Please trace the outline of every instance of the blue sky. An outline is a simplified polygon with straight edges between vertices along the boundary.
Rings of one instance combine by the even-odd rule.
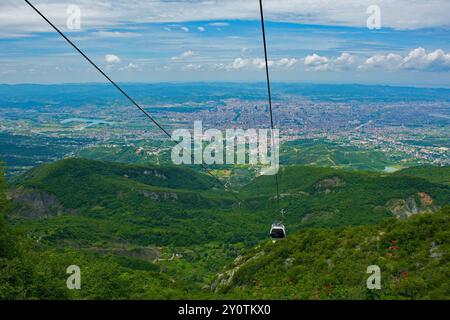
[[[165,1],[159,0],[128,2],[123,0],[97,1],[80,0],[73,1],[36,0],[32,2],[63,31],[101,67],[117,81],[128,82],[195,81],[264,81],[264,69],[258,1],[216,0]],[[448,18],[450,0],[417,0],[413,2],[402,0],[379,1],[327,0],[308,1],[304,0],[265,0],[270,66],[274,81],[334,83],[368,83],[448,87],[450,82],[450,23]],[[102,82],[103,80],[76,52],[21,0],[5,0],[0,6],[0,83],[41,83]],[[381,30],[369,30],[366,25],[368,5],[379,2]],[[70,30],[67,26],[69,4],[77,4],[81,11],[81,30]]]

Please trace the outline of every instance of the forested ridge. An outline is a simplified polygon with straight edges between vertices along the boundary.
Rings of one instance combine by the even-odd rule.
[[[188,170],[154,166],[137,166],[77,159],[70,159],[39,167],[7,184],[0,173],[0,299],[13,299],[242,299],[448,299],[450,295],[448,281],[450,248],[448,168],[416,168],[390,175],[308,167],[285,167],[281,174],[282,205],[288,208],[288,239],[275,243],[265,240],[275,213],[270,204],[272,196],[268,179],[261,176],[237,194],[247,202],[238,206],[234,198],[208,177]],[[382,290],[368,290],[366,286],[368,265],[379,265],[382,276]],[[79,265],[81,270],[81,290],[68,290],[66,268],[71,265]]]

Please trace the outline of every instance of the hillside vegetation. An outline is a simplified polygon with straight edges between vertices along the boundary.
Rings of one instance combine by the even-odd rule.
[[[446,167],[423,166],[421,167],[413,167],[402,170],[394,174],[397,176],[406,176],[419,177],[435,183],[450,185],[450,166]]]
[[[0,220],[0,298],[22,299],[130,299],[263,298],[294,299],[448,298],[449,213],[449,208],[439,209],[450,202],[450,186],[434,178],[446,175],[448,168],[429,168],[417,169],[420,173],[383,174],[297,166],[283,167],[280,177],[282,196],[281,206],[286,208],[287,239],[274,244],[265,240],[271,223],[278,217],[274,208],[273,177],[260,177],[238,192],[241,204],[228,192],[223,191],[214,179],[188,169],[155,166],[129,165],[80,159],[68,159],[39,167],[16,180],[7,191],[10,201],[5,197],[6,185],[0,173],[0,213],[6,218]],[[382,269],[383,287],[382,291],[367,291],[365,286],[366,268],[375,263]],[[67,290],[66,285],[66,267],[76,264],[82,268],[82,290]],[[443,172],[427,175],[427,170]]]
[[[334,227],[352,225],[363,225],[371,223],[376,223],[386,218],[394,216],[404,218],[420,212],[431,212],[444,205],[449,204],[450,194],[449,185],[434,182],[432,178],[428,180],[426,171],[437,171],[444,175],[448,172],[448,167],[436,168],[424,168],[421,176],[417,177],[409,174],[384,174],[369,172],[358,172],[307,166],[288,166],[280,168],[279,179],[281,198],[281,207],[285,209],[285,219],[293,230],[297,230],[307,227]],[[276,211],[274,187],[274,177],[264,176],[256,179],[243,189],[242,193],[254,207],[264,211],[270,208],[271,212]]]
[[[274,243],[266,241],[236,260],[229,270],[220,275],[212,289],[231,298],[245,297],[251,299],[429,299],[450,299],[450,286],[448,280],[450,276],[450,206],[437,213],[414,216],[405,221],[397,220],[388,220],[381,224],[372,226],[345,228],[337,230],[321,229],[312,229],[290,236],[285,240]],[[378,265],[381,270],[381,290],[368,290],[366,284],[368,276],[367,268],[372,265]]]

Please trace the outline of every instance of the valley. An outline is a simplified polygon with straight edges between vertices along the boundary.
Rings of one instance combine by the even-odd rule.
[[[81,85],[0,85],[0,158],[4,163],[5,179],[0,173],[0,299],[325,299],[449,299],[449,254],[450,156],[448,139],[450,90],[444,89],[343,85],[275,84],[274,107],[281,132],[279,183],[280,200],[277,204],[273,176],[260,176],[256,165],[213,165],[208,167],[214,178],[198,165],[174,166],[171,160],[172,143],[136,112],[110,87],[100,84]],[[204,128],[266,128],[268,120],[264,85],[257,83],[187,83],[183,84],[125,84],[127,91],[168,129],[191,128],[194,120],[203,120]],[[271,224],[280,219],[281,207],[288,237],[274,243],[267,238]],[[373,264],[381,268],[382,290],[367,290],[367,268]],[[68,290],[66,268],[73,265],[81,269],[81,290]]]
[[[280,84],[274,83],[274,111],[277,115],[275,126],[281,129],[282,148],[280,158],[281,164],[307,164],[348,169],[377,171],[392,170],[427,164],[441,166],[450,164],[450,155],[448,139],[450,89],[436,89],[376,86],[340,85]],[[173,142],[169,141],[111,87],[101,84],[73,85],[0,85],[0,158],[6,162],[8,176],[23,173],[36,165],[68,157],[82,157],[91,159],[133,163],[170,164],[170,152]],[[205,129],[213,128],[221,130],[228,128],[267,128],[268,120],[264,85],[257,83],[189,83],[185,84],[126,84],[125,89],[170,132],[176,129],[192,129],[194,121],[201,120]],[[247,168],[250,176],[242,180],[233,179],[229,182],[238,187],[254,178],[253,168]]]

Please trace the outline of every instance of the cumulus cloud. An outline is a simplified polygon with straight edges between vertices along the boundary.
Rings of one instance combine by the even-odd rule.
[[[276,62],[276,64],[277,66],[288,69],[294,66],[298,63],[298,60],[295,58],[283,58]]]
[[[350,53],[344,52],[337,58],[333,60],[333,67],[336,69],[343,70],[347,70],[351,69],[356,65],[358,61],[358,57],[354,56],[356,55],[351,55]]]
[[[423,48],[419,47],[411,51],[403,60],[400,66],[401,68],[411,70],[439,71],[443,71],[450,70],[450,54],[446,54],[442,49],[439,49],[429,53]]]
[[[450,54],[445,52],[441,49],[430,52],[423,48],[419,47],[411,51],[404,56],[396,53],[378,54],[368,57],[361,57],[347,53],[343,53],[338,57],[331,57],[321,56],[315,53],[304,58],[304,65],[306,70],[311,71],[348,71],[352,70],[367,71],[376,70],[394,72],[402,70],[408,70],[430,72],[446,71],[450,70]]]
[[[377,70],[387,72],[408,71],[436,72],[450,70],[450,54],[445,52],[441,48],[430,52],[423,48],[417,48],[403,55],[395,53],[377,54],[370,56],[363,56],[345,52],[335,56],[326,56],[314,53],[302,58],[287,57],[268,61],[268,65],[275,71],[277,70],[282,71],[295,70],[296,66],[302,63],[304,70],[312,72],[351,72],[360,71],[360,72]],[[259,57],[249,58],[239,57],[228,63],[220,63],[190,64],[180,67],[184,70],[196,70],[201,69],[215,71],[263,70],[265,67],[265,60]],[[196,52],[189,50],[177,56],[172,58],[172,60],[182,60],[186,58],[197,56]]]
[[[248,59],[236,58],[231,64],[228,68],[229,69],[239,70],[244,68],[248,66],[249,65],[249,61]]]
[[[129,64],[119,70],[126,71],[133,71],[140,70],[139,66],[137,66],[137,65],[133,63],[129,63]]]
[[[264,69],[266,66],[265,60],[260,58],[256,58],[252,60],[252,64],[258,69]],[[274,62],[270,60],[268,61],[268,65],[269,67],[273,66]]]
[[[252,68],[260,70],[265,68],[266,64],[264,59],[260,58],[247,59],[241,58],[236,58],[233,62],[227,65],[220,64],[216,65],[216,69],[221,67],[228,70],[239,70],[247,68]],[[268,60],[268,66],[271,67],[282,68],[287,69],[291,68],[297,64],[298,60],[294,58],[283,58],[279,60]]]
[[[116,55],[112,54],[107,54],[106,56],[105,54],[105,59],[106,63],[111,64],[115,64],[120,63],[121,59]]]
[[[402,60],[402,55],[390,53],[386,55],[375,55],[365,60],[366,61],[357,68],[360,70],[374,70],[376,69],[389,71],[393,71],[397,70]]]
[[[404,58],[402,55],[390,53],[385,55],[375,55],[367,59],[363,64],[358,67],[359,70],[371,70],[376,69],[390,71],[408,70],[432,72],[445,71],[450,70],[450,54],[446,53],[441,49],[429,52],[424,48],[420,47],[410,51]]]
[[[355,67],[358,61],[358,57],[349,53],[344,52],[340,56],[336,58],[321,56],[315,53],[306,57],[304,60],[304,64],[305,68],[309,71],[332,71],[349,70]]]
[[[330,61],[329,58],[323,56],[319,56],[319,55],[314,53],[314,54],[307,56],[304,60],[304,64],[307,70],[321,71],[325,71],[329,69],[330,65],[329,66]]]

